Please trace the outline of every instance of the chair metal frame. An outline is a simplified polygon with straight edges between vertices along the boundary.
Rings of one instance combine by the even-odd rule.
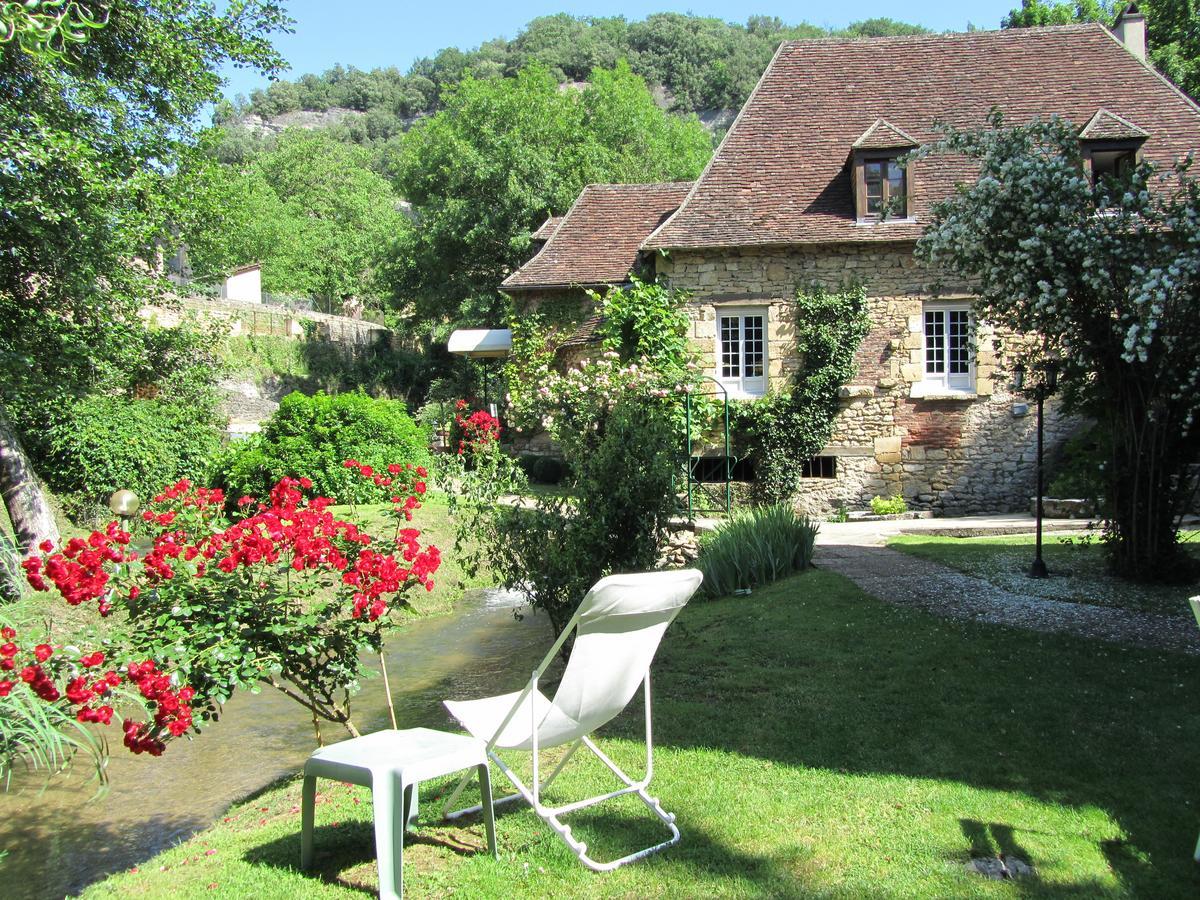
[[[641,780],[635,780],[625,772],[586,735],[571,742],[568,751],[543,781],[539,778],[538,704],[530,702],[532,722],[532,789],[501,758],[496,751],[498,741],[526,699],[536,696],[539,678],[553,661],[565,641],[578,625],[578,612],[537,668],[486,746],[487,755],[513,784],[518,792],[493,800],[493,806],[524,799],[567,845],[583,864],[594,871],[605,872],[645,857],[678,843],[681,838],[675,815],[666,811],[658,798],[651,796],[647,790],[653,776],[653,752],[650,679],[649,667],[642,680],[646,734],[646,774]],[[587,845],[574,837],[571,827],[560,820],[561,816],[628,794],[636,795],[667,828],[671,835],[669,839],[608,862],[595,861],[587,854]],[[585,747],[603,763],[625,786],[616,790],[557,807],[542,804],[541,795],[552,784],[581,746]],[[469,773],[461,780],[443,804],[443,818],[450,820],[481,811],[481,804],[450,811],[470,779]]]

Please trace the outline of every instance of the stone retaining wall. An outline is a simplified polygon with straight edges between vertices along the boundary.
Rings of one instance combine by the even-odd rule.
[[[189,312],[227,322],[230,335],[276,336],[299,340],[306,335],[304,322],[311,322],[319,339],[356,346],[364,346],[390,339],[391,332],[384,326],[367,321],[313,311],[231,300],[189,296],[176,298],[178,307],[147,306],[139,312],[142,317],[164,327],[176,326]]]
[[[998,376],[994,332],[984,324],[977,328],[973,393],[924,395],[923,302],[928,299],[968,299],[967,285],[942,282],[936,294],[933,275],[916,262],[912,242],[829,247],[690,251],[676,250],[658,261],[658,271],[672,286],[691,292],[692,336],[708,370],[716,371],[716,311],[722,306],[767,307],[768,371],[774,388],[796,368],[793,298],[797,284],[819,282],[834,289],[847,279],[859,279],[866,285],[873,328],[857,352],[858,372],[843,394],[830,445],[821,454],[838,457],[836,479],[805,479],[797,503],[818,515],[840,505],[863,507],[875,495],[903,494],[913,508],[958,515],[1024,509],[1034,488],[1035,418],[1032,405],[1009,392],[1004,378]],[[1046,443],[1049,458],[1081,423],[1062,414],[1053,400],[1046,405]]]

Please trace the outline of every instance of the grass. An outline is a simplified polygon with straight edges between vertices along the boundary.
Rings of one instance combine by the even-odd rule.
[[[1052,577],[1042,580],[1028,578],[1027,574],[1034,555],[1034,535],[996,536],[966,538],[920,535],[899,535],[888,542],[889,547],[939,563],[1013,592],[1054,600],[1119,608],[1170,616],[1192,621],[1186,598],[1197,591],[1197,585],[1161,584],[1135,584],[1107,574],[1103,547],[1098,538],[1088,539],[1082,535],[1044,535],[1043,556]],[[1188,552],[1200,556],[1200,532],[1186,532],[1181,535]]]
[[[482,826],[421,826],[406,850],[406,886],[410,896],[825,897],[1195,897],[1200,883],[1191,855],[1200,822],[1196,768],[1200,713],[1193,701],[1200,659],[945,619],[885,605],[833,573],[813,569],[741,598],[688,606],[667,636],[655,668],[655,792],[678,817],[684,842],[651,859],[602,876],[584,870],[527,808],[508,808],[498,816],[501,859],[481,855]],[[289,779],[234,807],[210,829],[138,867],[89,887],[84,897],[355,897],[376,889],[369,793],[334,782],[322,782],[317,815],[317,870],[299,873],[299,782]],[[569,820],[600,859],[625,853],[660,836],[631,806],[620,803],[574,814]],[[639,772],[640,720],[630,712],[607,728],[603,744],[628,771]],[[1032,879],[999,883],[965,872],[967,859],[1001,853],[1020,858],[1036,868]],[[610,783],[597,765],[568,769],[549,801],[607,790]],[[422,785],[426,799],[445,789],[445,781]]]

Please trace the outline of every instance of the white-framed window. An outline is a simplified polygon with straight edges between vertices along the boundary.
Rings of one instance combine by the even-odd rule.
[[[767,325],[768,319],[766,307],[742,309],[717,309],[717,379],[729,392],[731,397],[761,397],[767,392]]]
[[[970,393],[974,388],[974,370],[972,338],[973,323],[969,304],[925,304],[923,312],[924,388],[940,391]]]

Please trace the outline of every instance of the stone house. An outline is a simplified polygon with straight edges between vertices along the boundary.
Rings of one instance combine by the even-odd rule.
[[[856,508],[877,494],[903,493],[915,507],[956,514],[1028,508],[1033,488],[1034,420],[1024,399],[1011,393],[988,326],[973,316],[970,285],[950,283],[919,265],[912,252],[935,203],[972,175],[966,160],[933,156],[901,168],[897,158],[937,136],[936,125],[981,126],[994,107],[1012,124],[1057,115],[1079,125],[1085,168],[1094,178],[1144,158],[1166,166],[1200,146],[1200,109],[1145,62],[1143,18],[1131,6],[1112,30],[1096,25],[851,40],[828,39],[783,42],[704,172],[692,185],[590,185],[562,221],[545,227],[546,241],[536,256],[506,280],[503,288],[535,305],[552,297],[577,297],[579,285],[618,284],[639,269],[691,294],[692,337],[709,371],[736,398],[756,397],[783,383],[796,362],[791,317],[796,286],[818,282],[833,288],[851,277],[865,283],[873,329],[858,351],[858,375],[845,387],[831,442],[809,466],[798,500],[816,511],[842,502]],[[1076,426],[1049,403],[1046,436],[1051,454]],[[587,322],[565,341],[586,346]]]

